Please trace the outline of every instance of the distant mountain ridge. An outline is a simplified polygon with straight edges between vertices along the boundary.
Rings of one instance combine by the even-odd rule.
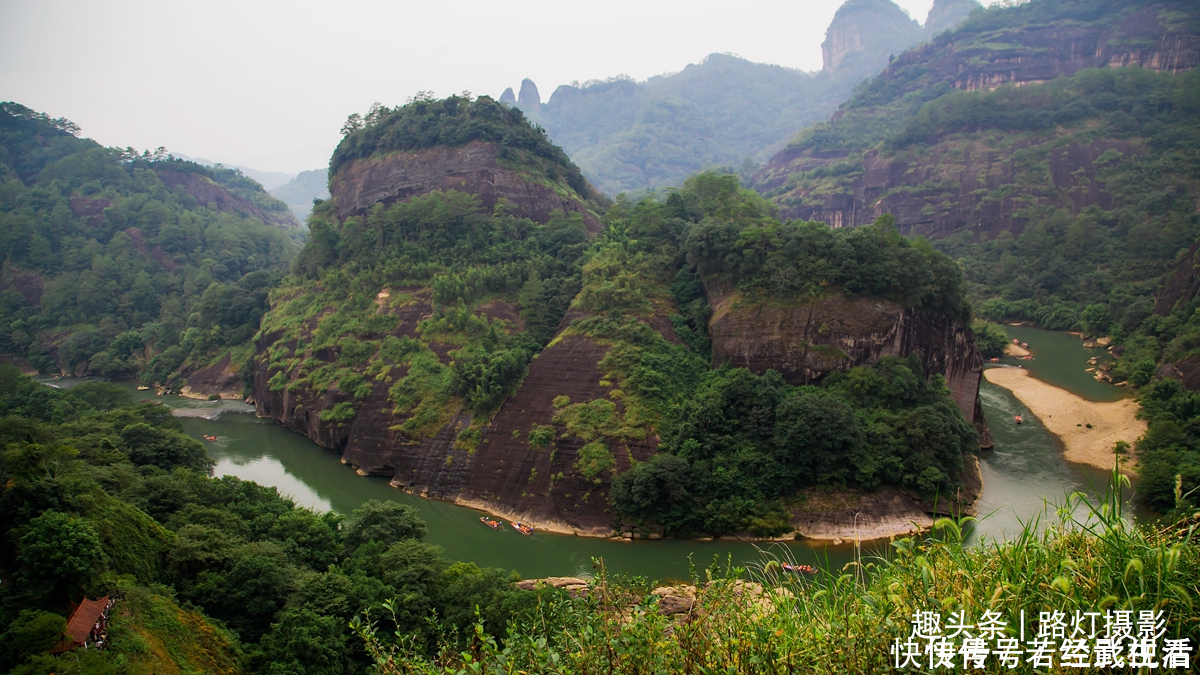
[[[849,0],[838,12],[828,30],[824,46],[825,69],[811,73],[775,65],[753,63],[729,54],[713,54],[673,75],[657,76],[641,82],[619,77],[600,82],[559,86],[544,104],[533,81],[523,80],[519,95],[508,87],[498,100],[522,109],[530,120],[543,126],[553,141],[562,146],[596,187],[610,196],[620,192],[638,193],[679,185],[689,175],[703,169],[717,169],[749,177],[760,163],[782,148],[799,129],[828,117],[862,79],[876,73],[890,58],[924,39],[923,28],[890,0]],[[973,0],[936,0],[927,23],[943,30],[980,6]]]

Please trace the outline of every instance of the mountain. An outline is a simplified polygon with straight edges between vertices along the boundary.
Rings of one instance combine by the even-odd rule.
[[[615,527],[642,535],[813,530],[845,532],[844,513],[810,515],[789,506],[800,492],[834,484],[855,489],[872,524],[907,531],[910,517],[934,510],[933,494],[957,495],[949,502],[969,511],[979,490],[975,453],[987,436],[977,400],[981,361],[965,319],[958,268],[943,255],[900,238],[889,223],[845,232],[773,220],[771,206],[728,175],[698,174],[665,200],[601,202],[574,164],[516,109],[489,99],[450,98],[376,110],[347,133],[331,160],[331,197],[313,208],[309,239],[261,324],[253,368],[253,397],[259,413],[311,438],[363,474],[386,475],[396,487],[565,531],[606,535]],[[652,499],[636,495],[666,470],[691,497]],[[842,431],[813,455],[802,429],[823,428],[829,415]],[[734,493],[712,478],[715,466],[735,466],[746,476]],[[857,414],[879,420],[868,431]],[[904,395],[884,394],[910,381]]]
[[[952,29],[965,21],[974,10],[982,10],[982,5],[976,0],[935,0],[926,18],[923,29],[926,40],[932,39],[944,32]]]
[[[921,26],[890,0],[847,0],[838,10],[826,33],[826,38],[822,45],[823,70],[836,74],[852,73],[860,78],[872,76],[888,63],[889,58],[920,42],[923,37]]]
[[[328,182],[328,172],[325,168],[309,171],[301,172],[288,182],[269,190],[271,195],[287,204],[299,221],[303,222],[312,210],[314,200],[329,199]]]
[[[237,170],[199,165],[160,154],[139,154],[101,146],[78,136],[78,128],[67,120],[51,118],[14,103],[0,104],[0,324],[0,355],[28,371],[116,377],[138,376],[147,384],[181,385],[179,371],[220,363],[224,383],[238,383],[238,353],[256,329],[265,306],[267,289],[295,252],[300,226],[285,205]]]
[[[830,120],[804,131],[755,176],[755,186],[789,217],[824,221],[835,227],[865,225],[885,213],[893,214],[901,231],[939,239],[939,247],[964,262],[971,296],[980,315],[999,320],[1029,320],[1052,329],[1104,330],[1114,321],[1130,331],[1154,309],[1150,296],[1180,250],[1189,247],[1198,234],[1190,193],[1200,176],[1188,156],[1197,133],[1194,100],[1200,54],[1200,9],[1188,2],[1035,1],[1015,7],[998,7],[974,14],[956,30],[899,56],[884,72],[863,86]]]
[[[557,88],[546,103],[541,103],[534,83],[524,80],[519,98],[507,90],[500,101],[516,104],[578,163],[587,178],[603,192],[639,194],[681,184],[686,177],[705,168],[734,172],[746,179],[800,129],[828,117],[864,78],[875,75],[888,59],[923,40],[922,28],[890,0],[849,0],[838,11],[827,32],[823,50],[825,67],[821,72],[809,73],[774,65],[758,64],[727,54],[713,54],[675,74],[653,77],[641,83],[622,77]],[[938,25],[954,23],[974,0],[939,0],[931,11],[931,19]]]

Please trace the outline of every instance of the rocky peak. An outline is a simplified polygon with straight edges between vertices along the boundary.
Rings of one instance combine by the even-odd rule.
[[[536,84],[531,80],[527,78],[522,81],[517,101],[518,106],[526,111],[538,110],[541,104],[540,95]]]
[[[983,6],[976,0],[935,0],[926,18],[924,29],[926,38],[931,38],[947,30],[954,28],[961,23],[976,9]]]
[[[508,86],[504,91],[499,98],[499,102],[511,105],[516,104],[516,96],[512,88]]]
[[[911,18],[898,6],[889,0],[847,0],[838,10],[826,33],[826,38],[822,45],[823,69],[833,73],[855,71],[866,75],[876,72],[887,64],[890,56],[897,55],[923,40],[923,32],[919,23]]]

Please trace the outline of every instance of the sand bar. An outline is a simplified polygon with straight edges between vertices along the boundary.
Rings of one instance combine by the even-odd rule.
[[[1013,343],[1008,343],[1005,347],[1004,352],[1006,356],[1020,357],[1029,356],[1032,352]]]
[[[1116,441],[1125,441],[1132,444],[1148,429],[1145,421],[1135,418],[1139,407],[1133,398],[1110,402],[1092,402],[1068,391],[1048,384],[1031,376],[1027,370],[1016,368],[988,368],[983,375],[988,381],[1009,390],[1038,418],[1048,430],[1064,442],[1066,460],[1111,471],[1114,462],[1112,448]],[[1124,473],[1133,473],[1132,462],[1125,462],[1122,467]],[[1006,423],[1011,424],[1013,420],[995,420],[992,424]]]

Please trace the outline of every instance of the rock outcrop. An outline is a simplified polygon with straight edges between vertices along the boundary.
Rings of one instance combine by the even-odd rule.
[[[600,220],[578,196],[562,194],[543,181],[498,163],[499,147],[493,143],[474,141],[460,147],[437,147],[411,152],[400,152],[350,161],[340,168],[330,183],[330,191],[339,216],[343,218],[364,213],[377,203],[387,204],[436,190],[457,190],[478,195],[487,209],[503,198],[515,206],[513,213],[544,224],[554,211],[581,214],[590,232],[598,232],[602,226]]]
[[[920,24],[911,18],[898,6],[889,0],[847,0],[838,10],[826,33],[826,38],[822,45],[823,69],[834,74],[849,71],[860,72],[864,75],[877,71],[888,63],[889,57],[899,54],[921,40],[923,36]]]
[[[532,80],[527,78],[522,81],[517,100],[518,106],[527,111],[534,111],[539,109],[541,104],[540,94],[536,85]]]
[[[1163,317],[1168,316],[1178,305],[1188,303],[1200,293],[1200,240],[1189,248],[1158,292],[1155,305],[1154,314]]]
[[[812,383],[830,372],[876,363],[883,357],[918,355],[927,375],[942,374],[954,400],[967,420],[975,424],[983,448],[992,444],[978,395],[983,363],[971,330],[960,321],[940,313],[904,307],[891,301],[836,293],[809,303],[750,302],[737,293],[710,289],[709,297],[713,312],[710,324],[714,366],[727,364],[760,373],[775,369],[792,385]]]
[[[508,86],[504,91],[499,98],[499,102],[511,105],[515,104],[517,100],[516,96],[512,88]]]
[[[531,446],[528,432],[539,426],[551,426],[556,414],[555,399],[564,395],[576,403],[608,397],[609,391],[598,365],[610,348],[585,335],[566,333],[535,357],[519,390],[507,400],[483,428],[479,446],[469,450],[455,444],[459,432],[472,425],[472,416],[464,410],[453,414],[433,437],[413,442],[393,429],[406,418],[393,414],[387,386],[377,385],[367,397],[354,403],[356,414],[346,422],[322,421],[320,412],[352,398],[349,394],[288,386],[272,388],[265,359],[256,360],[253,391],[258,414],[272,419],[342,456],[342,462],[356,468],[360,474],[390,476],[392,485],[421,496],[459,503],[530,523],[543,530],[603,536],[609,532],[611,517],[606,513],[608,484],[587,480],[572,469],[584,443],[576,438],[556,438],[545,449]],[[417,337],[416,324],[432,315],[433,308],[427,290],[405,289],[415,293],[415,300],[388,310],[400,318],[394,337]],[[611,449],[618,472],[628,469],[632,460],[645,460],[657,447],[656,437],[615,444]],[[281,336],[263,334],[257,344],[262,354]],[[431,344],[430,348],[448,364],[450,345]],[[302,330],[298,339],[308,341],[318,322],[313,318]],[[581,315],[569,313],[563,320],[560,333]],[[337,354],[314,354],[322,362],[336,361]],[[391,371],[397,379],[407,374],[406,366]]]
[[[983,6],[976,0],[935,0],[927,16],[924,26],[925,35],[927,39],[932,38],[947,30],[952,29],[964,21],[973,11]]]

